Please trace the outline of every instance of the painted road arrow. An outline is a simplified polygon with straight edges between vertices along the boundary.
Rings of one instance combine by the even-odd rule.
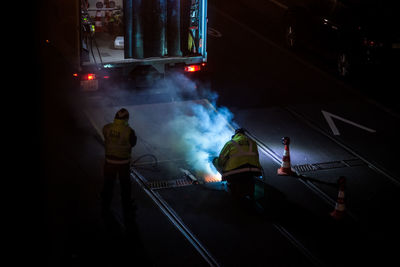
[[[332,118],[333,118],[337,119],[354,126],[372,133],[374,133],[377,131],[375,130],[356,123],[354,122],[341,117],[328,112],[323,110],[321,110],[322,113],[331,129],[334,135],[340,135],[340,133],[335,124]]]

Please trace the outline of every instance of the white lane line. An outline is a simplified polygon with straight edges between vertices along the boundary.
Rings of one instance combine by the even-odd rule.
[[[271,2],[280,7],[284,9],[288,9],[288,6],[287,6],[283,4],[278,1],[274,0],[268,0]]]

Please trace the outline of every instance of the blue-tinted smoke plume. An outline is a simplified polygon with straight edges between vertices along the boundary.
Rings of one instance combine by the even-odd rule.
[[[173,88],[177,100],[180,100],[182,93],[192,92],[196,97],[208,100],[196,101],[190,102],[190,111],[177,109],[173,117],[168,121],[168,128],[176,132],[178,139],[176,144],[177,148],[182,149],[186,159],[198,176],[207,177],[220,177],[211,162],[213,156],[218,156],[225,143],[229,140],[233,134],[236,125],[233,121],[233,115],[226,107],[217,107],[216,102],[218,95],[214,92],[197,89],[194,83],[184,76],[176,75],[173,82],[167,80],[167,86]],[[184,86],[182,90],[182,83]]]

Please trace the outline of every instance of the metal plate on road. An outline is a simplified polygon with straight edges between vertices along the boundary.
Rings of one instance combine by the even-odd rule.
[[[294,165],[293,168],[300,173],[305,172],[315,171],[332,169],[349,167],[362,166],[367,165],[366,163],[359,159],[350,159],[346,160],[334,161],[329,162],[317,163],[310,164]]]
[[[188,186],[193,185],[193,181],[190,181],[192,180],[185,178],[180,179],[173,180],[159,181],[159,180],[147,182],[147,185],[152,189],[162,189],[176,187]]]

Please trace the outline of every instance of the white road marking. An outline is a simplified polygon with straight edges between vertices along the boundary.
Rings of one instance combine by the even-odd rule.
[[[278,1],[274,0],[268,0],[271,2],[280,7],[284,9],[288,9],[288,6],[287,6],[283,4]]]
[[[222,34],[217,30],[211,27],[208,27],[207,32],[207,34],[213,37],[219,38],[222,37]]]
[[[340,135],[340,133],[332,119],[333,118],[337,119],[354,126],[372,133],[374,133],[377,131],[375,130],[356,123],[354,122],[341,117],[328,112],[323,110],[321,110],[322,113],[326,120],[334,135]]]

